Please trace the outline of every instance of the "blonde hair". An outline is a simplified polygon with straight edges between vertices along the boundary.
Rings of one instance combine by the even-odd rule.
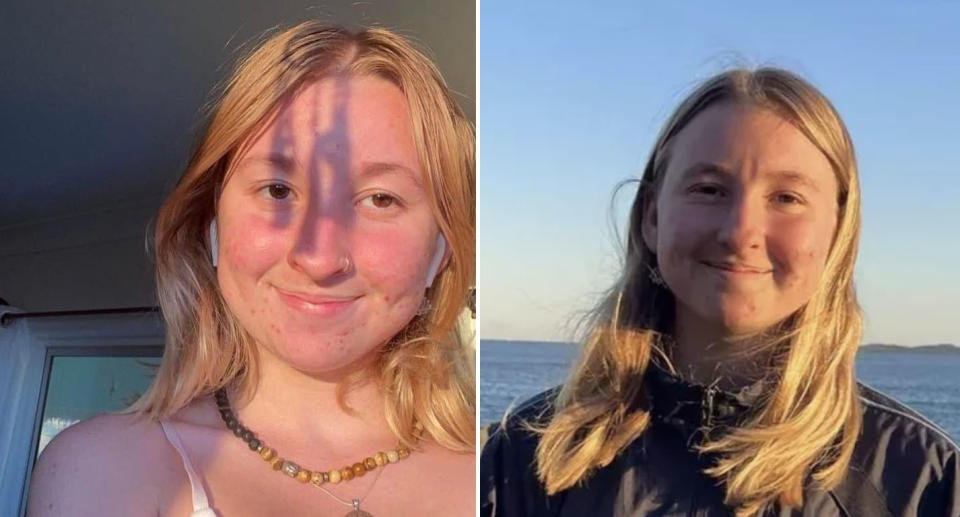
[[[768,346],[773,352],[772,367],[767,375],[774,387],[750,414],[747,421],[700,446],[700,451],[717,455],[718,462],[704,472],[725,484],[725,503],[740,516],[755,515],[775,501],[786,507],[801,507],[805,482],[809,474],[825,490],[836,486],[845,475],[861,423],[853,364],[863,328],[852,279],[860,225],[860,199],[855,155],[847,130],[833,106],[815,87],[788,71],[772,68],[752,70],[734,69],[709,78],[683,101],[662,128],[645,168],[630,214],[625,263],[619,280],[591,315],[581,357],[553,403],[551,420],[536,430],[542,434],[536,453],[538,475],[551,495],[585,480],[594,470],[608,464],[651,423],[641,380],[652,359],[666,355],[673,323],[674,297],[667,289],[652,282],[647,269],[657,265],[655,254],[643,243],[641,221],[666,172],[672,138],[707,107],[720,102],[741,102],[772,111],[798,128],[828,159],[839,182],[837,228],[821,279],[809,302],[772,329]]]
[[[166,345],[162,363],[151,388],[129,410],[156,419],[165,418],[195,399],[236,381],[242,393],[249,395],[257,379],[256,344],[231,312],[220,293],[211,261],[207,230],[214,215],[216,199],[231,166],[257,131],[267,126],[304,85],[334,74],[373,75],[393,82],[404,94],[408,105],[425,186],[434,216],[452,251],[447,264],[435,279],[427,296],[433,308],[428,314],[416,318],[384,346],[378,365],[388,424],[401,441],[412,446],[413,422],[420,422],[432,438],[447,449],[468,452],[474,449],[474,385],[472,360],[457,323],[474,279],[475,217],[474,129],[455,102],[435,65],[403,38],[385,29],[374,28],[353,32],[308,21],[271,37],[237,65],[205,134],[176,187],[162,205],[155,227],[156,274],[159,299],[166,324]],[[343,405],[348,382],[341,384],[339,401]]]

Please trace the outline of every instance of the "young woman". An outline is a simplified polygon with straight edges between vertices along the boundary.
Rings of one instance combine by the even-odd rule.
[[[151,388],[126,414],[100,416],[64,430],[45,450],[34,471],[27,514],[92,516],[475,515],[474,392],[471,358],[456,326],[474,276],[474,133],[432,63],[405,40],[383,29],[355,32],[307,22],[270,38],[237,68],[192,161],[161,209],[155,228],[158,291],[168,332],[163,363]]]
[[[859,186],[853,146],[843,123],[827,99],[807,82],[786,71],[767,68],[754,71],[732,70],[709,79],[682,102],[663,128],[647,163],[630,215],[626,256],[621,278],[595,311],[580,358],[568,382],[525,403],[494,430],[481,456],[481,514],[501,517],[554,515],[681,516],[759,515],[850,516],[960,516],[960,451],[942,431],[908,408],[855,381],[854,364],[863,326],[852,283],[860,222]]]

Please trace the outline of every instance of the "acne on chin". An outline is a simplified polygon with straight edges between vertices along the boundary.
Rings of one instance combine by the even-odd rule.
[[[703,320],[716,322],[732,334],[742,334],[760,331],[767,328],[797,309],[792,308],[784,314],[778,314],[777,309],[783,307],[784,300],[768,290],[764,293],[719,293],[715,291],[713,296],[703,297],[692,307],[688,306],[688,310],[694,310]]]

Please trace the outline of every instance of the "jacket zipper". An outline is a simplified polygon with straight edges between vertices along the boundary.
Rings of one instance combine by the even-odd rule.
[[[711,386],[706,389],[704,399],[704,404],[702,405],[703,411],[701,421],[701,425],[708,428],[712,426],[713,414],[714,399],[717,392],[717,389]]]

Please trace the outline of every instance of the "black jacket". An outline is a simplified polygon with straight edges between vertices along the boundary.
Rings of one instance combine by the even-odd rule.
[[[690,384],[651,367],[644,381],[653,418],[650,426],[609,465],[595,472],[583,483],[548,498],[534,473],[536,438],[520,424],[525,421],[544,421],[556,389],[543,393],[525,403],[507,419],[505,425],[493,428],[481,455],[481,516],[510,517],[528,516],[707,517],[732,516],[732,512],[723,505],[723,488],[702,472],[710,459],[692,450],[704,426],[730,423],[742,418],[763,387],[757,384],[734,394]],[[860,385],[860,398],[863,409],[863,425],[846,478],[836,489],[826,492],[811,486],[805,491],[803,510],[768,509],[764,516],[871,517],[960,517],[960,450],[943,431],[915,412],[875,390]]]

